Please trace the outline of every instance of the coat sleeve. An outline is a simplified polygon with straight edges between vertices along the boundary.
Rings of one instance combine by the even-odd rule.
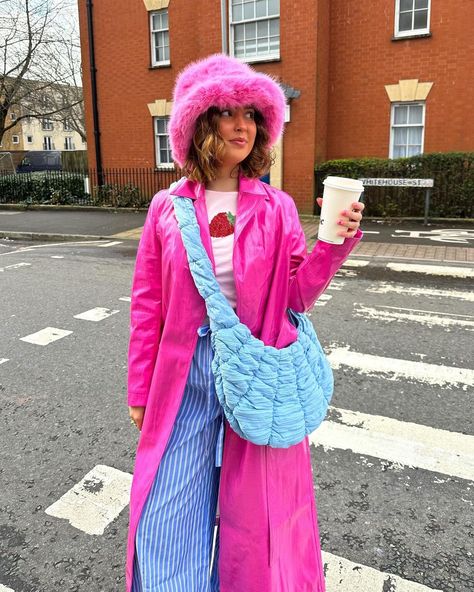
[[[332,244],[317,240],[312,252],[308,255],[305,236],[295,207],[293,216],[292,249],[290,259],[290,271],[288,307],[298,312],[305,312],[311,309],[319,297],[326,289],[333,277],[363,236],[363,232],[359,228],[353,238],[346,238],[343,244],[339,245]]]
[[[149,207],[138,248],[132,284],[130,318],[130,335],[128,353],[128,406],[146,406],[161,335],[162,315],[162,295],[161,242],[156,223],[156,196]]]

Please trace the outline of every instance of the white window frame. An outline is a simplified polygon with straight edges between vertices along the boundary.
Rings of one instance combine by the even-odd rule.
[[[51,119],[47,118],[42,118],[41,123],[41,127],[42,131],[52,131],[53,129],[53,122]]]
[[[154,116],[153,119],[154,139],[155,147],[155,164],[156,168],[161,169],[174,169],[174,163],[171,158],[171,162],[161,162],[160,148],[160,144],[158,138],[163,137],[167,137],[167,143],[168,149],[171,156],[171,150],[169,142],[169,134],[158,133],[158,120],[165,120],[169,123],[169,117],[161,116]],[[168,124],[166,128],[168,131]]]
[[[417,29],[413,28],[407,31],[399,31],[400,11],[400,0],[396,0],[395,12],[394,35],[397,38],[410,37],[418,35],[426,34],[430,33],[431,5],[431,0],[427,0],[428,4],[427,9],[427,27]],[[413,1],[412,16],[412,27],[414,24],[414,12],[421,10],[426,10],[426,8],[418,9],[415,8],[416,0],[412,0]]]
[[[19,136],[17,135],[12,135],[12,144],[17,144],[21,143],[19,141]]]
[[[52,150],[54,150],[54,145],[53,141],[52,136],[43,136],[43,150],[47,151]],[[49,143],[49,147],[45,146]],[[48,142],[46,141],[49,140]]]
[[[168,55],[170,55],[169,25],[169,17],[168,8],[154,11],[149,12],[150,41],[151,59],[151,66],[157,66],[170,65],[170,59],[158,61],[156,58],[156,53],[155,34],[160,40],[167,32],[168,43],[159,47],[168,47]],[[153,29],[153,16],[159,14],[166,14],[168,23],[168,27],[160,29]]]
[[[75,149],[74,145],[73,138],[72,136],[65,136],[64,140],[65,140],[64,146],[65,146],[64,150],[73,150]]]
[[[63,131],[73,131],[72,127],[70,123],[70,119],[66,119],[64,120],[63,121]]]
[[[394,138],[395,134],[394,132],[395,128],[406,127],[406,128],[415,127],[422,127],[421,144],[420,154],[424,153],[425,126],[426,104],[424,101],[405,101],[401,102],[395,102],[391,104],[390,138],[389,157],[390,159],[397,158],[402,158],[398,156],[394,158]],[[402,106],[422,106],[422,120],[421,124],[394,124],[395,114],[396,108]]]
[[[251,63],[262,61],[268,61],[280,59],[281,41],[281,21],[280,17],[281,13],[281,8],[279,3],[278,10],[278,14],[273,14],[269,16],[258,17],[250,19],[233,20],[233,0],[229,0],[228,10],[229,12],[229,28],[230,50],[231,55],[236,58],[246,62]],[[258,42],[255,55],[236,55],[235,48],[235,28],[239,25],[244,25],[248,23],[268,22],[272,20],[278,20],[279,26],[279,35],[278,50],[273,52],[269,51],[265,53],[258,53]],[[247,0],[242,0],[238,2],[242,4],[249,3]],[[251,0],[255,5],[258,0]],[[268,0],[266,0],[267,4],[268,7]],[[254,12],[256,15],[256,8]],[[258,38],[257,36],[256,41],[257,43]]]

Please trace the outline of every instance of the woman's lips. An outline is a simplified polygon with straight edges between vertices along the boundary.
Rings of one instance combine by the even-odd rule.
[[[230,142],[238,146],[244,147],[247,143],[246,141],[235,140],[231,140]]]

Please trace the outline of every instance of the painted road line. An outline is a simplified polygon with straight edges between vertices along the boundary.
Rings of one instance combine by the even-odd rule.
[[[23,212],[16,211],[12,212],[8,211],[0,211],[0,215],[4,215],[6,216],[11,215],[15,215],[23,213]]]
[[[19,268],[24,267],[31,266],[31,263],[22,262],[20,263],[14,264],[4,267],[0,267],[0,272],[4,272],[5,271]]]
[[[108,524],[114,520],[129,503],[130,490],[132,481],[132,475],[105,465],[97,465],[78,483],[44,511],[49,515],[68,520],[71,525],[91,535],[102,535]]]
[[[14,590],[1,584],[0,585],[0,592],[14,592]]]
[[[108,243],[97,245],[100,247],[109,247],[121,244],[124,242],[122,241],[113,241]]]
[[[0,253],[0,256],[15,254],[32,251],[42,248],[46,248],[58,246],[65,246],[86,245],[90,245],[95,246],[99,245],[104,242],[111,242],[109,241],[104,241],[104,239],[100,239],[98,240],[72,241],[69,241],[57,243],[45,243],[47,244],[34,245],[26,247],[22,247],[12,251]]]
[[[466,267],[443,266],[429,265],[389,262],[387,264],[387,268],[393,271],[400,272],[410,272],[421,273],[429,275],[466,278],[474,278],[474,268]]]
[[[392,282],[379,282],[367,288],[367,292],[384,294],[387,293],[394,293],[417,297],[419,296],[430,297],[455,298],[470,301],[474,301],[474,291],[466,292],[455,290],[447,290],[415,287],[402,284],[396,284]]]
[[[350,270],[342,268],[338,270],[334,277],[355,277],[357,276],[357,272]]]
[[[367,414],[338,408],[329,407],[335,419],[327,419],[309,437],[310,442],[316,445],[321,445],[326,449],[338,449],[349,450],[355,453],[374,457],[412,468],[419,468],[469,480],[474,479],[474,436],[434,428],[381,416]]]
[[[330,284],[328,285],[326,289],[328,290],[332,290],[339,291],[346,285],[346,282],[337,280],[332,280]]]
[[[369,307],[359,303],[354,303],[354,312],[355,316],[378,321],[397,322],[416,322],[431,327],[441,326],[445,328],[454,327],[461,327],[470,330],[474,330],[474,316],[414,309],[388,306]]]
[[[325,576],[326,592],[339,592],[343,591],[358,592],[442,592],[442,590],[429,588],[421,584],[407,580],[393,574],[380,571],[362,564],[355,563],[346,559],[332,554],[328,552],[322,551],[322,556]]]
[[[59,256],[51,256],[51,258],[59,259],[63,259],[64,257],[65,256],[61,256],[57,255]]]
[[[126,302],[131,302],[131,297],[120,297],[119,300]]]
[[[320,295],[314,306],[325,306],[328,301],[332,298],[332,295],[326,294],[324,293]]]
[[[45,346],[64,337],[73,333],[72,331],[54,328],[52,327],[47,327],[33,334],[20,338],[20,340],[30,343],[38,345]]]
[[[380,376],[389,380],[401,380],[410,379],[446,388],[453,386],[460,387],[464,390],[469,386],[474,386],[474,369],[452,367],[394,358],[383,357],[351,351],[349,346],[338,347],[331,344],[327,349],[329,353],[328,358],[333,369],[338,369],[342,366],[350,367],[367,376]]]
[[[98,322],[103,320],[121,311],[118,310],[112,310],[107,308],[97,307],[74,316],[74,318],[90,321]]]
[[[365,260],[347,259],[343,264],[343,266],[354,267],[364,267],[368,265],[369,265],[369,261]]]
[[[369,231],[364,229],[362,230],[364,234],[380,234],[380,231]]]
[[[0,358],[0,365],[7,362],[8,361],[10,360],[5,358]]]

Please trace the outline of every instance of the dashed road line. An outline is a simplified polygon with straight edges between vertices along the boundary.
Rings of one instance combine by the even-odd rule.
[[[414,309],[388,306],[369,307],[359,303],[354,303],[354,312],[355,316],[373,320],[391,322],[416,322],[431,327],[439,326],[444,328],[455,327],[460,327],[469,330],[474,330],[474,316]]]
[[[332,298],[332,295],[323,293],[323,294],[320,295],[318,299],[315,303],[315,306],[320,306],[318,307],[324,306],[326,305],[328,301]]]
[[[326,589],[327,592],[339,592],[343,591],[358,592],[442,592],[442,590],[430,588],[418,583],[404,579],[391,573],[383,572],[359,563],[355,563],[346,559],[332,554],[328,552],[322,551],[322,555],[324,566]]]
[[[339,369],[343,365],[354,369],[360,373],[369,376],[381,377],[388,380],[401,380],[410,379],[445,388],[460,387],[464,390],[469,386],[474,386],[474,370],[467,368],[446,366],[402,359],[379,356],[352,351],[348,345],[340,347],[334,344],[327,348],[329,361],[333,369]]]
[[[75,318],[90,321],[98,322],[103,320],[121,311],[118,310],[112,310],[107,308],[97,307],[73,316]]]
[[[45,510],[48,515],[68,520],[72,526],[91,535],[102,535],[107,525],[115,519],[129,503],[130,490],[132,481],[132,475],[106,465],[97,465],[78,483],[69,490],[58,500]]]
[[[31,263],[21,262],[22,263],[13,264],[8,266],[2,267],[0,267],[0,272],[3,272],[8,270],[17,269],[23,267],[28,267],[32,265]]]
[[[131,302],[131,297],[120,297],[119,300],[122,301],[127,302]]]
[[[448,298],[455,298],[474,302],[474,291],[469,292],[465,292],[457,290],[449,290],[426,288],[407,286],[403,284],[398,284],[390,282],[378,282],[378,283],[368,288],[366,292],[383,294],[388,293],[394,293],[418,297],[418,296]]]
[[[113,241],[108,243],[97,245],[100,247],[109,247],[121,244],[124,242],[122,241]]]
[[[4,358],[0,358],[0,365],[9,361],[9,359]]]
[[[349,450],[355,453],[387,460],[396,464],[414,468],[419,468],[469,480],[474,479],[474,436],[434,428],[410,422],[406,422],[382,416],[372,415],[344,409],[329,407],[337,420],[329,419],[323,422],[309,437],[310,442],[316,445],[321,445],[326,449],[338,449]]]
[[[1,584],[0,585],[0,592],[14,592],[14,590]]]
[[[20,340],[37,345],[45,346],[64,337],[73,333],[73,331],[65,330],[52,327],[47,327],[37,332],[24,337],[20,338]]]
[[[386,265],[389,270],[400,272],[410,272],[421,273],[429,275],[466,278],[474,278],[474,268],[464,267],[429,265],[390,262]]]
[[[369,265],[370,261],[366,260],[351,259],[347,259],[343,264],[343,266],[354,267],[364,267],[368,265]]]

